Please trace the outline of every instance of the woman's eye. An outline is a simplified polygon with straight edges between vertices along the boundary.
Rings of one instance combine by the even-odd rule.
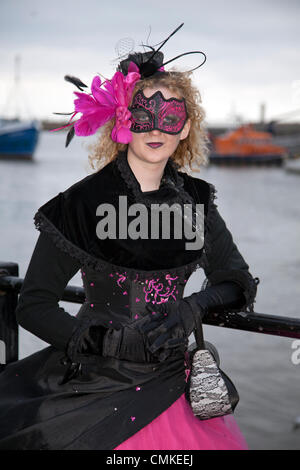
[[[137,110],[131,110],[133,119],[137,122],[147,123],[150,120],[148,114],[146,112]]]
[[[172,125],[176,124],[180,121],[180,117],[178,115],[170,114],[164,117],[164,123],[169,124],[167,125]]]

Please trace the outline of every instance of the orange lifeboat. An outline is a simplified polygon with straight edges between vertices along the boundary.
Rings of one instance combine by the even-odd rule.
[[[272,133],[256,131],[251,124],[247,124],[226,133],[213,139],[213,149],[210,155],[210,163],[217,163],[270,164],[274,164],[278,165],[282,164],[283,160],[286,156],[287,152],[285,148],[272,144]]]

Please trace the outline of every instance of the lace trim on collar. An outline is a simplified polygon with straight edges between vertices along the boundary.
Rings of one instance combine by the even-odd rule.
[[[184,203],[195,203],[191,197],[184,189],[184,182],[183,178],[178,171],[179,165],[170,158],[169,158],[164,170],[159,189],[157,193],[159,197],[159,191],[164,188],[169,188],[170,190],[169,196],[163,197],[163,203],[169,203],[179,202]],[[127,160],[127,151],[123,152],[119,152],[115,160],[116,165],[126,185],[132,192],[136,201],[148,205],[152,204],[155,201],[142,192],[140,185],[133,172]]]

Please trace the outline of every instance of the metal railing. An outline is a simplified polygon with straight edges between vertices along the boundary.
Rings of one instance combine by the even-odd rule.
[[[19,271],[18,264],[11,262],[0,262],[0,364],[9,363],[18,360],[18,326],[15,316],[15,311],[18,301],[18,296],[23,283],[23,279],[18,277]],[[300,319],[253,312],[251,313],[243,312],[237,313],[211,313],[205,316],[204,324],[264,334],[294,338],[300,338]],[[83,287],[67,286],[65,289],[61,300],[69,302],[81,304],[85,298],[85,293]]]

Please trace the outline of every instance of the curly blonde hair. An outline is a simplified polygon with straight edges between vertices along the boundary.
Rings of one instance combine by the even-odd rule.
[[[152,87],[162,86],[177,94],[181,98],[185,98],[188,115],[191,124],[189,134],[184,140],[181,140],[172,158],[179,168],[185,168],[188,163],[190,171],[200,171],[197,167],[207,164],[208,146],[209,141],[206,129],[204,124],[205,112],[201,104],[201,97],[199,91],[192,83],[190,76],[191,72],[185,72],[169,71],[168,74],[164,74],[147,78],[137,82],[133,93],[133,97],[138,90],[142,90],[148,87]],[[126,149],[128,144],[122,144],[115,142],[111,139],[111,132],[115,124],[114,120],[110,120],[102,129],[99,139],[90,149],[89,162],[93,169],[98,171],[104,166],[115,158],[118,152]],[[191,166],[196,163],[196,168]]]

